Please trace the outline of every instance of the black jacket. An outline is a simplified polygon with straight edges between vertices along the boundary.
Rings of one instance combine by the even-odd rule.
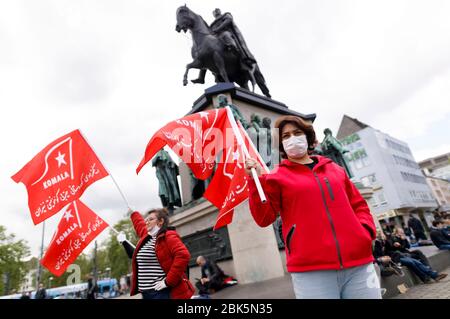
[[[382,257],[387,255],[385,251],[385,241],[380,239],[376,239],[374,242],[373,251],[374,258],[378,261],[376,262],[379,263],[378,258]]]
[[[445,234],[443,229],[440,229],[432,227],[430,233],[430,235],[431,239],[435,246],[439,247],[438,248],[442,245],[450,245],[450,240],[447,239],[446,234]]]
[[[135,246],[131,244],[128,240],[126,240],[122,242],[122,244],[126,252],[128,257],[131,259],[132,259],[134,253],[135,247]]]
[[[408,240],[407,239],[403,239],[399,237],[395,236],[391,236],[390,240],[389,241],[389,249],[392,251],[399,251],[404,253],[408,253],[409,252],[410,244]],[[394,245],[395,243],[399,243],[400,245],[400,247],[395,247]]]
[[[223,281],[226,276],[223,271],[215,262],[207,260],[205,264],[201,267],[201,270],[202,278],[209,278],[210,282],[213,282],[217,284],[222,284]]]
[[[37,291],[35,295],[35,299],[46,299],[47,295],[46,293],[46,289],[44,288],[42,288]]]
[[[385,249],[386,255],[390,256],[393,262],[397,263],[400,262],[400,258],[407,256],[409,256],[409,249],[408,249],[410,246],[409,242],[405,239],[404,240],[396,236],[391,236],[386,242]],[[395,247],[393,243],[400,243],[400,247]]]
[[[414,232],[424,232],[424,229],[422,224],[419,219],[415,218],[416,217],[411,217],[408,221],[408,226],[413,229]]]

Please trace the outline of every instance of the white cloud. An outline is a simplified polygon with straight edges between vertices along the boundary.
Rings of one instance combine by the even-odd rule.
[[[450,82],[450,63],[447,69],[443,69],[441,74],[437,73],[426,83],[401,103],[393,108],[390,112],[380,113],[376,114],[372,125],[383,131],[389,131],[389,134],[403,140],[410,139],[426,134],[427,130],[436,122],[440,121],[443,117],[450,113],[450,92],[449,88]]]

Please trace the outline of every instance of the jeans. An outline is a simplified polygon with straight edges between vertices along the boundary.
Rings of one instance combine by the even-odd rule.
[[[141,299],[170,299],[170,289],[168,288],[166,288],[159,291],[154,290],[154,289],[142,291],[141,293],[143,298]]]
[[[413,250],[409,252],[409,253],[413,259],[419,260],[422,263],[427,266],[430,266],[428,259],[420,250]]]
[[[404,266],[405,266],[412,270],[421,280],[425,282],[430,277],[434,279],[438,276],[438,274],[435,270],[434,272],[431,267],[425,265],[421,262],[415,259],[408,257],[401,257],[400,259],[400,263]]]
[[[374,265],[372,263],[364,265],[341,270],[329,270],[291,273],[294,290],[297,299],[381,299],[380,280],[375,271]]]
[[[427,238],[424,232],[420,231],[416,231],[418,232],[414,232],[414,233],[416,240],[422,239],[423,240],[427,240]]]
[[[450,250],[450,244],[446,244],[444,245],[440,245],[439,248],[441,250]]]

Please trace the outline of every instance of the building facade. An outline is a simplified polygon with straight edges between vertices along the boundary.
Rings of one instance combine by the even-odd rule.
[[[438,156],[419,162],[419,166],[421,167],[423,172],[427,179],[428,184],[432,190],[435,197],[438,202],[440,211],[450,211],[450,153]]]
[[[422,171],[416,162],[408,145],[404,142],[392,137],[361,122],[345,115],[338,132],[337,137],[349,151],[346,155],[355,178],[360,181],[364,186],[373,188],[374,193],[370,201],[371,206],[375,215],[380,220],[386,222],[393,221],[397,224],[406,223],[411,213],[422,219],[425,225],[430,226],[433,219],[432,212],[438,205]]]
[[[438,156],[419,162],[419,165],[426,175],[439,178],[444,179],[450,182],[450,152],[442,155]]]

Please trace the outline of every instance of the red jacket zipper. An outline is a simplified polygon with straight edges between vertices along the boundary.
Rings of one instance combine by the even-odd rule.
[[[331,226],[332,231],[336,246],[340,267],[342,269],[344,268],[343,265],[341,253],[339,244],[336,233],[335,227],[327,204],[326,201],[325,193],[318,177],[316,173],[314,171],[313,173],[315,178],[319,186],[321,193],[323,201],[326,211],[329,222]]]

